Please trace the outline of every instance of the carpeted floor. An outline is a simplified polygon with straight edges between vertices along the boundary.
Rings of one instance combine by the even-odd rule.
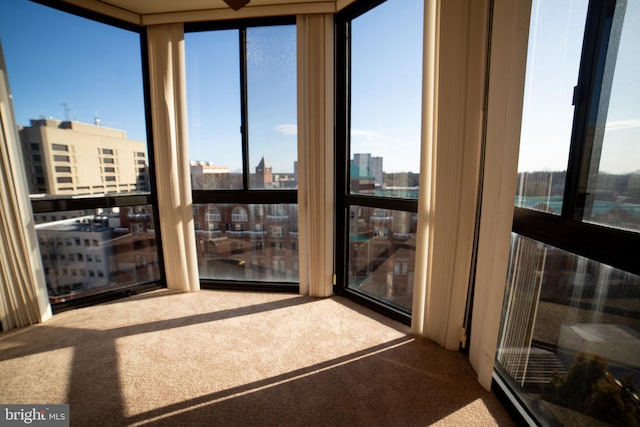
[[[228,426],[415,426],[438,425],[467,426],[514,425],[494,395],[480,388],[464,354],[444,350],[431,342],[411,336],[407,328],[340,297],[321,299],[285,294],[208,291],[186,294],[157,291],[110,303],[61,313],[46,323],[0,334],[0,403],[70,403],[71,426],[107,425]]]

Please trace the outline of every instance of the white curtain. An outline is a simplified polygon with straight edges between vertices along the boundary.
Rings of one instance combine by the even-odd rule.
[[[334,201],[333,130],[334,87],[333,52],[334,48],[333,15],[327,14],[297,16],[298,144],[298,199],[299,221],[299,259],[300,293],[321,297],[332,295],[332,290],[335,205]]]
[[[414,302],[412,316],[412,332],[424,335],[448,349],[457,350],[464,335],[462,330],[472,261],[482,126],[488,5],[487,1],[469,0],[426,0],[425,5],[423,79],[422,155],[421,161],[416,274],[414,281]]]
[[[514,205],[522,111],[531,1],[513,0],[495,0],[493,7],[490,67],[486,128],[486,140],[482,200],[476,276],[472,318],[473,322],[469,358],[481,385],[488,389],[491,385],[506,283]]]
[[[151,90],[151,106],[158,203],[161,214],[159,218],[163,247],[167,285],[169,289],[184,291],[196,291],[200,289],[197,261],[195,238],[187,139],[186,91],[184,51],[184,33],[182,23],[148,26],[149,63]]]
[[[1,167],[0,180],[0,319],[4,330],[25,326],[46,320],[51,316],[42,264],[40,256],[29,197],[27,183],[11,101],[4,57],[0,44],[0,161]]]

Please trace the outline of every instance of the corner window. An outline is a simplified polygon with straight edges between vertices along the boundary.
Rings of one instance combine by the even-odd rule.
[[[637,388],[640,380],[640,279],[638,252],[640,245],[640,200],[637,185],[640,179],[640,85],[636,76],[640,60],[637,47],[640,40],[640,3],[626,0],[557,2],[549,0],[534,0],[532,9],[518,179],[508,276],[496,362],[496,373],[541,425],[597,424],[630,425],[640,419]]]

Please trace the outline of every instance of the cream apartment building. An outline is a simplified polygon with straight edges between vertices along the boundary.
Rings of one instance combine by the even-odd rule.
[[[127,139],[125,131],[72,121],[62,121],[50,119],[31,120],[30,126],[20,128],[20,134],[31,194],[62,195],[84,195],[121,192],[148,191],[148,174],[145,142]]]

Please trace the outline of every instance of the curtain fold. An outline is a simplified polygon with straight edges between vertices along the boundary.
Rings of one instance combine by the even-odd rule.
[[[492,19],[490,71],[489,75],[482,200],[482,211],[480,220],[476,276],[472,318],[474,324],[469,353],[470,363],[478,375],[478,380],[483,387],[490,390],[492,379],[507,277],[516,185],[519,144],[520,137],[531,1],[513,0],[494,0]]]
[[[418,244],[416,256],[420,261],[414,285],[415,297],[412,318],[412,329],[450,350],[457,350],[464,337],[465,310],[472,262],[482,135],[488,5],[487,0],[426,0],[425,5],[423,85],[423,121]]]
[[[196,250],[187,138],[186,97],[184,33],[182,24],[168,24],[147,27],[151,94],[151,108],[158,203],[161,215],[159,219],[165,263],[166,282],[169,289],[181,291],[196,291],[200,289]]]
[[[435,161],[437,137],[437,86],[438,18],[439,0],[424,0],[423,46],[422,109],[421,142],[418,214],[414,280],[411,329],[413,333],[421,335],[425,334],[425,320],[430,316],[428,303],[431,299],[431,283],[429,279],[429,275],[433,253],[433,228],[435,188],[434,176],[436,166]]]
[[[298,151],[299,258],[300,292],[313,296],[324,297],[332,294],[335,201],[334,196],[334,144],[333,140],[334,102],[334,33],[333,14],[319,14],[317,15],[301,15],[297,18]]]
[[[25,173],[11,100],[4,56],[0,44],[0,162],[1,166],[0,177],[0,249],[0,320],[4,330],[25,326],[47,320],[51,315],[51,309],[48,299],[44,274],[38,246]]]

